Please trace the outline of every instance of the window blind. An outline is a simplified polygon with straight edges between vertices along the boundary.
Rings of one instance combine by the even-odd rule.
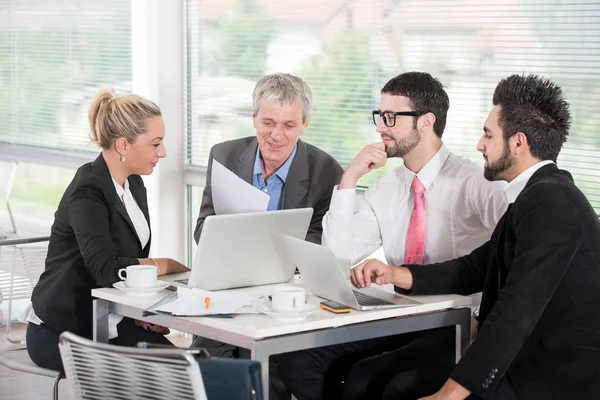
[[[493,90],[501,79],[513,73],[536,73],[551,79],[562,87],[572,110],[573,122],[569,139],[559,158],[559,166],[569,170],[596,209],[600,212],[600,114],[595,112],[600,96],[600,3],[590,0],[498,0],[491,2],[473,0],[187,0],[188,92],[187,163],[205,167],[211,146],[222,141],[255,134],[252,124],[252,89],[263,73],[288,72],[303,77],[312,89],[314,104],[312,122],[302,138],[335,156],[345,167],[363,146],[379,139],[369,113],[378,106],[381,87],[393,76],[406,71],[425,71],[440,79],[450,96],[450,109],[443,139],[452,151],[482,164],[482,156],[474,149],[492,105]],[[400,164],[401,160],[391,160],[386,167],[368,174],[360,183],[366,186]]]
[[[118,92],[131,92],[131,0],[2,0],[0,4],[0,141],[13,144],[38,146],[67,150],[97,151],[96,145],[89,145],[87,113],[91,98],[101,87],[114,87]]]

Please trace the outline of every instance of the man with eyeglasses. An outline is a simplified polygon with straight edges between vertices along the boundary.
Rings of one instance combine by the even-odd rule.
[[[486,181],[480,166],[449,151],[442,141],[450,99],[440,82],[425,72],[407,72],[392,78],[382,89],[379,109],[372,112],[374,122],[383,141],[364,147],[348,166],[333,194],[329,210],[323,220],[323,244],[330,247],[340,262],[350,266],[367,257],[382,246],[387,262],[391,265],[435,263],[450,260],[467,254],[487,241],[507,207],[507,200],[503,190],[505,183]],[[455,329],[443,328],[429,331],[327,347],[286,354],[280,358],[279,373],[289,389],[299,400],[340,398],[349,399],[377,398],[381,396],[378,380],[385,382],[390,377],[421,365],[453,365],[456,359],[450,356],[455,345]],[[356,196],[356,188],[359,178],[384,165],[389,157],[402,157],[404,164],[370,186],[359,200]],[[352,276],[359,276],[364,268],[380,262],[374,258],[362,262],[352,269]],[[405,349],[399,360],[398,348]],[[385,353],[396,349],[392,358]],[[438,359],[438,354],[448,355]]]

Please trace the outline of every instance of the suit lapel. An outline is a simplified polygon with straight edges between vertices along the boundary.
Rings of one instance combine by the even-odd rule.
[[[107,194],[112,201],[117,211],[129,226],[136,238],[137,236],[133,223],[128,214],[126,209],[123,204],[116,191],[110,172],[101,153],[92,164],[92,168],[97,175],[103,178],[108,189]],[[136,197],[132,187],[138,185],[132,185],[130,180],[130,189],[147,220],[149,221],[145,190],[143,194],[144,203],[140,203],[142,197]],[[138,196],[140,191],[137,188]],[[139,237],[138,242],[139,244]]]
[[[308,192],[308,186],[310,181],[308,167],[308,156],[306,144],[298,139],[298,148],[288,174],[284,188],[282,207],[284,209],[290,209],[297,208],[301,201]],[[238,163],[236,167],[231,169],[235,174],[248,183],[252,184],[253,172],[255,159],[258,146],[258,142],[255,137],[249,144],[238,159]]]
[[[238,159],[238,163],[236,167],[231,169],[235,174],[248,183],[252,184],[252,176],[258,143],[257,139],[255,137],[246,148]]]
[[[150,224],[149,213],[147,203],[147,197],[146,188],[142,185],[139,184],[133,180],[129,179],[130,186],[130,190],[133,196],[144,215],[148,224]]]
[[[301,201],[307,194],[310,181],[309,177],[307,148],[305,143],[298,139],[296,154],[292,163],[285,183],[283,196],[282,209],[291,209],[298,208]]]
[[[480,323],[484,322],[498,298],[506,277],[507,272],[503,273],[506,262],[506,237],[508,226],[508,221],[514,203],[510,203],[503,217],[499,221],[494,231],[490,240],[494,245],[494,250],[489,261],[480,308]]]

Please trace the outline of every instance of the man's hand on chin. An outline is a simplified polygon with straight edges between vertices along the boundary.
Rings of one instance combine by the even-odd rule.
[[[471,394],[469,390],[465,388],[452,379],[449,379],[440,390],[436,393],[430,396],[419,399],[420,400],[463,400]]]

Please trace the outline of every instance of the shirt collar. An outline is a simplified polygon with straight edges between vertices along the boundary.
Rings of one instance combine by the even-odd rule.
[[[126,179],[125,184],[125,188],[123,188],[113,177],[112,180],[119,198],[122,198],[125,192],[129,190],[129,183],[128,179]]]
[[[293,151],[284,164],[273,174],[279,177],[281,181],[285,182],[287,178],[290,168],[294,158],[297,151],[297,144],[296,144]],[[260,146],[258,146],[257,149],[253,171],[253,175],[264,174],[262,158],[260,151]]]
[[[427,191],[445,163],[449,155],[449,149],[442,143],[441,147],[436,153],[417,174],[409,170],[406,166],[402,166],[406,172],[405,176],[407,180],[407,184],[410,188],[413,178],[416,175]]]
[[[521,173],[504,188],[505,193],[509,204],[514,203],[516,199],[525,187],[529,180],[535,172],[544,166],[549,164],[553,164],[554,162],[550,160],[546,160],[538,163],[530,167]]]

